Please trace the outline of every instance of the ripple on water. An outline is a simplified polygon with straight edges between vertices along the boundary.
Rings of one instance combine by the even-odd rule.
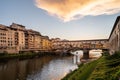
[[[39,70],[36,74],[30,75],[28,76],[27,80],[59,80],[64,77],[64,76],[70,72],[70,70],[75,70],[77,67],[78,69],[77,65],[72,63],[73,61],[72,62],[72,57],[68,57],[70,58],[66,57],[64,58],[60,58],[51,60],[48,64],[44,65],[44,66],[40,72]]]

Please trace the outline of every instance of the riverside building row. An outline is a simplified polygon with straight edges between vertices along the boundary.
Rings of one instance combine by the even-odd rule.
[[[112,30],[110,34],[109,39],[92,40],[82,40],[72,41],[66,40],[62,40],[58,38],[54,38],[50,40],[48,36],[43,36],[38,32],[31,29],[26,29],[25,26],[14,23],[11,24],[13,25],[8,26],[10,27],[0,24],[0,53],[6,52],[11,53],[19,53],[21,51],[30,51],[28,50],[37,51],[46,51],[60,49],[65,49],[73,47],[78,47],[82,48],[84,47],[91,48],[89,47],[94,48],[99,48],[103,49],[101,48],[109,49],[110,54],[112,54],[116,51],[120,51],[120,16],[118,16],[115,22]]]
[[[43,36],[38,32],[31,29],[26,29],[25,26],[14,23],[12,23],[9,27],[4,25],[0,24],[0,53],[8,52],[9,53],[19,53],[21,51],[27,51],[31,50],[36,51],[46,51],[51,50],[51,42],[48,36]]]

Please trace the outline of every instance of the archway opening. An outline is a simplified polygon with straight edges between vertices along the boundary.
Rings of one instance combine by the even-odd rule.
[[[102,56],[102,50],[100,49],[94,49],[89,51],[90,58],[98,58]]]

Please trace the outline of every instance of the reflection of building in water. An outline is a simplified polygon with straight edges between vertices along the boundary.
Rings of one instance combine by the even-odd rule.
[[[9,63],[5,64],[7,63],[4,63],[0,65],[1,69],[0,70],[0,80],[16,80],[17,76],[17,66],[13,61],[9,61]]]
[[[43,67],[43,65],[47,64],[49,61],[52,61],[50,60],[54,58],[49,56],[47,57],[42,57],[38,59],[24,60],[19,60],[21,61],[17,60],[11,60],[6,63],[2,64],[0,64],[0,80],[26,80],[28,73],[29,75],[32,74],[36,73],[36,72],[41,70]]]

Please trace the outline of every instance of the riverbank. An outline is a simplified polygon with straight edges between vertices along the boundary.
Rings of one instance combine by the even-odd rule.
[[[120,80],[120,52],[116,52],[115,54],[110,56],[111,55],[106,55],[102,57],[101,58],[99,62],[98,62],[96,67],[88,79],[89,80]]]
[[[120,52],[116,52],[115,54],[111,56],[107,54],[108,55],[104,55],[100,58],[99,59],[86,64],[81,64],[78,69],[72,72],[62,79],[63,80],[119,80],[120,74]]]
[[[43,55],[43,56],[31,58],[25,59],[14,59],[4,60],[0,60],[0,80],[59,80],[64,77],[64,74],[66,74],[70,71],[68,70],[73,70],[77,68],[77,65],[72,63],[73,60],[72,59],[73,56],[66,56],[50,55]]]
[[[0,53],[0,60],[9,59],[14,59],[18,58],[23,59],[32,58],[42,56],[48,55],[57,56],[70,56],[72,55],[65,53],[67,54],[64,54],[56,52],[50,51],[51,52],[46,51],[48,52],[37,52],[39,53],[32,52],[28,52],[18,53],[20,54],[16,53],[12,54],[4,53]]]
[[[0,54],[0,60],[6,59],[10,59],[23,58],[21,59],[30,58],[37,57],[47,55],[57,55],[53,52],[41,52],[37,53],[33,52],[26,52],[26,53],[12,54],[8,54],[4,53]]]
[[[70,73],[65,77],[61,80],[87,80],[87,79],[94,69],[98,61],[96,60],[85,64],[81,63],[83,64],[80,64],[78,69]]]

